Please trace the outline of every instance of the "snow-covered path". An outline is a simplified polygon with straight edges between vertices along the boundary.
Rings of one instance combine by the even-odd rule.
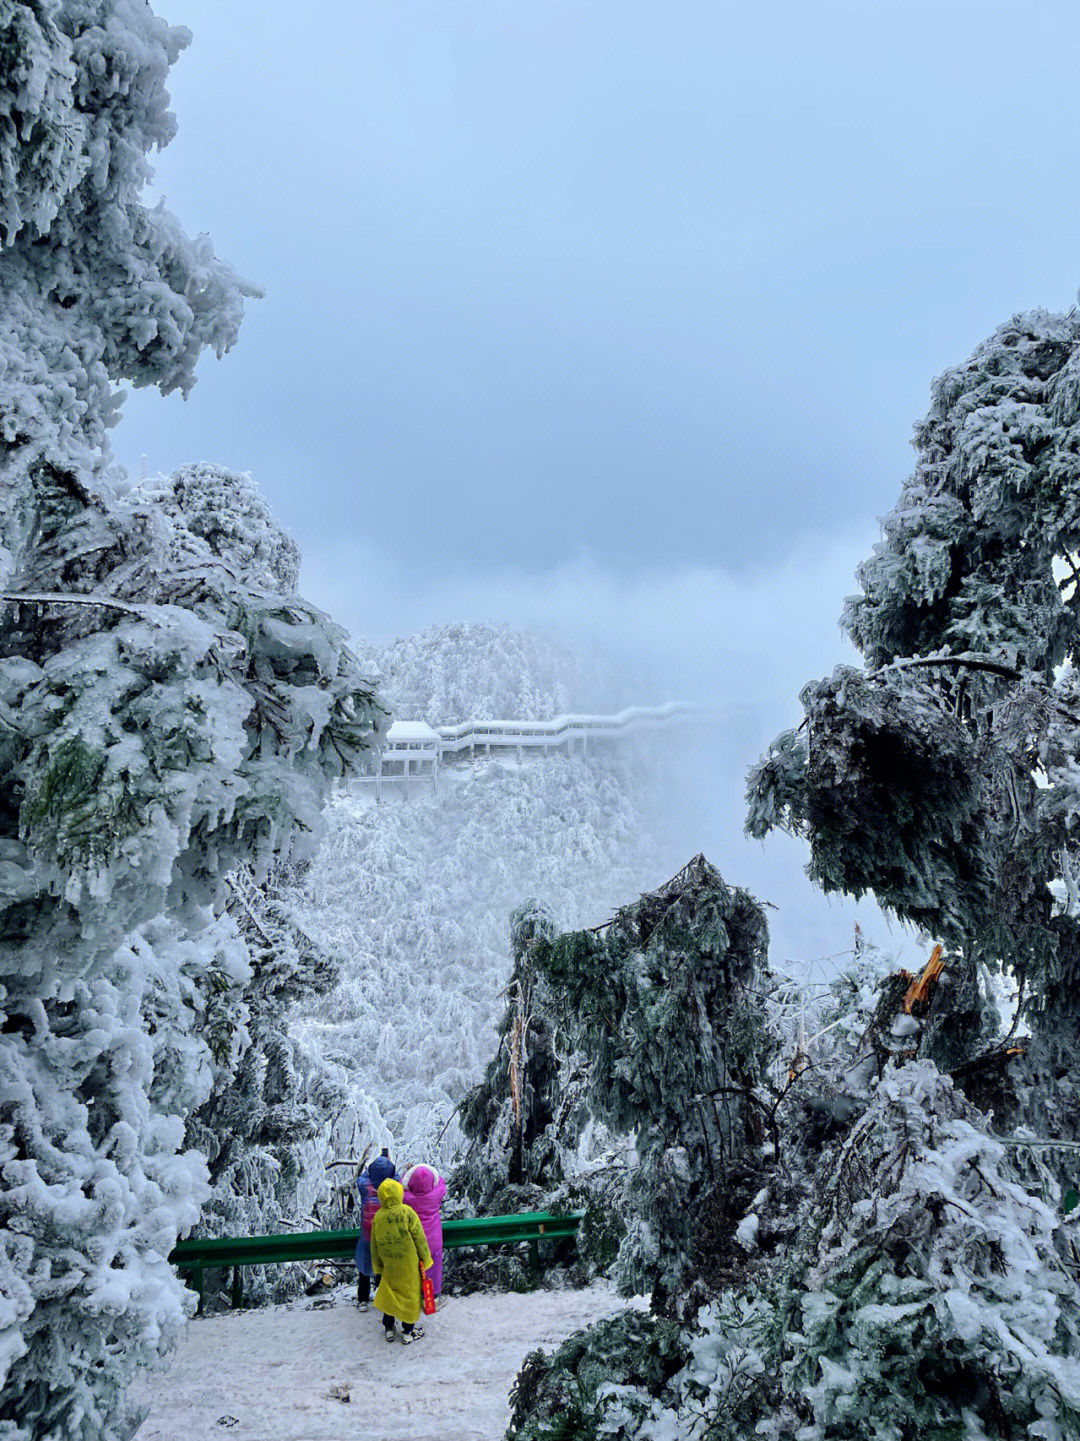
[[[223,1436],[278,1441],[500,1441],[509,1420],[508,1391],[526,1353],[539,1346],[552,1349],[582,1325],[617,1312],[625,1304],[607,1287],[598,1285],[584,1291],[482,1294],[452,1299],[426,1324],[426,1335],[410,1347],[386,1344],[377,1312],[358,1313],[352,1287],[339,1287],[317,1306],[304,1297],[288,1305],[195,1320],[168,1370],[131,1396],[151,1408],[134,1441],[216,1441]]]

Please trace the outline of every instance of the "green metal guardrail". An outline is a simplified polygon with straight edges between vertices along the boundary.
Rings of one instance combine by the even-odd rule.
[[[246,1265],[352,1258],[361,1231],[357,1229],[293,1233],[248,1237],[222,1237],[179,1241],[168,1258],[182,1273],[193,1274],[202,1305],[205,1269],[232,1267],[232,1306],[242,1305],[242,1268]],[[575,1238],[585,1212],[561,1214],[538,1212],[504,1216],[452,1219],[443,1222],[444,1248],[529,1242],[532,1267],[540,1268],[539,1239]]]

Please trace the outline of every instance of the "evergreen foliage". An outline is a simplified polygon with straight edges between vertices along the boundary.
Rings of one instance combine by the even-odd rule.
[[[1079,934],[1072,900],[1077,804],[1076,759],[1080,728],[1075,671],[1080,593],[1075,557],[1080,535],[1080,470],[1076,463],[1080,418],[1080,317],[1038,311],[1014,317],[959,366],[934,382],[930,413],[915,433],[918,462],[871,558],[858,569],[861,593],[847,602],[842,622],[866,659],[867,671],[844,667],[801,693],[806,717],[799,730],[782,735],[750,777],[748,830],[759,837],[778,825],[810,841],[810,876],[827,890],[873,891],[880,902],[955,947],[971,979],[980,963],[1009,967],[1024,981],[1028,1019],[1046,1042],[1061,1022],[1052,994],[1075,995]]]
[[[605,1433],[599,1415],[614,1391],[644,1397],[662,1391],[687,1360],[685,1336],[678,1324],[629,1310],[596,1325],[590,1332],[576,1332],[552,1354],[537,1350],[526,1357],[511,1392],[512,1417],[508,1435],[518,1441],[597,1441]],[[611,1376],[624,1378],[620,1387],[612,1387]]]
[[[1054,1249],[1061,1215],[1023,1187],[1003,1147],[986,1136],[985,1121],[929,1060],[886,1071],[871,1104],[832,1158],[808,1244],[800,1257],[783,1362],[785,1388],[808,1403],[814,1419],[799,1430],[800,1441],[853,1441],[868,1434],[893,1438],[969,1438],[1019,1434],[1064,1440],[1080,1427],[1080,1292]]]
[[[550,910],[534,898],[521,904],[511,915],[510,934],[513,969],[507,989],[507,1009],[499,1029],[499,1049],[487,1068],[482,1083],[469,1093],[461,1112],[461,1130],[472,1143],[485,1142],[478,1176],[482,1189],[476,1200],[482,1214],[487,1196],[505,1184],[555,1185],[563,1179],[555,1126],[558,1111],[569,1108],[569,1079],[556,1051],[556,1038],[545,983],[536,973],[531,956],[536,944],[553,938],[556,926]]]
[[[537,945],[553,940],[557,929],[551,909],[532,898],[514,910],[509,924],[513,965],[496,1053],[479,1084],[466,1095],[459,1116],[466,1143],[463,1158],[454,1170],[450,1187],[478,1214],[506,1214],[521,1210],[581,1211],[585,1214],[574,1245],[542,1243],[543,1274],[519,1273],[534,1284],[554,1281],[553,1261],[570,1261],[583,1284],[610,1269],[626,1231],[620,1213],[627,1158],[626,1146],[588,1115],[585,1057],[560,1040],[558,1001],[532,959]],[[504,1269],[499,1258],[481,1258],[469,1267],[455,1266],[455,1289],[474,1280],[488,1282],[494,1261],[497,1275]]]
[[[277,866],[260,886],[248,865],[243,865],[228,877],[225,917],[233,923],[246,950],[247,971],[239,986],[230,987],[214,975],[206,1010],[219,1020],[211,1044],[215,1079],[209,1099],[189,1118],[184,1141],[206,1156],[211,1190],[198,1227],[200,1235],[247,1235],[275,1233],[310,1224],[323,1228],[333,1189],[328,1169],[334,1120],[348,1103],[342,1080],[295,1033],[291,1017],[311,996],[331,989],[337,978],[337,965],[296,926],[287,897],[295,880]],[[248,1302],[285,1298],[299,1283],[293,1268],[246,1268],[244,1290]],[[204,1304],[213,1304],[212,1286],[206,1287]]]
[[[614,1132],[632,1134],[637,1158],[629,1178],[627,1200],[628,1229],[616,1267],[620,1285],[629,1293],[651,1289],[656,1308],[680,1312],[692,1304],[706,1259],[701,1246],[701,1225],[722,1206],[725,1176],[763,1136],[762,1106],[756,1094],[771,1048],[758,988],[766,977],[767,925],[763,911],[747,892],[728,888],[703,856],[697,856],[669,883],[619,911],[607,926],[539,941],[533,949],[534,965],[552,989],[558,1017],[587,1066],[588,1101],[594,1115]]]
[[[987,1120],[930,1060],[904,1060],[912,1036],[902,1000],[913,979],[884,971],[869,947],[859,945],[850,971],[838,978],[822,1001],[802,1006],[799,1017],[817,1030],[791,1058],[783,1101],[777,1108],[781,1163],[761,1167],[761,1188],[734,1233],[747,1258],[743,1272],[716,1281],[698,1308],[661,1337],[632,1313],[572,1338],[552,1358],[530,1357],[519,1379],[511,1436],[529,1441],[558,1437],[612,1441],[851,1441],[871,1434],[892,1441],[994,1441],[1005,1434],[1065,1440],[1078,1424],[1080,1295],[1064,1238],[1060,1188],[1032,1151],[1007,1148],[987,1134]],[[699,1191],[688,1186],[683,1205],[700,1226]],[[784,1013],[773,1010],[769,1018],[790,1056]],[[658,1344],[671,1365],[657,1365]]]

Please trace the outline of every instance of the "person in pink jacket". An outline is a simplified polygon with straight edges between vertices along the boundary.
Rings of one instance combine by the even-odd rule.
[[[436,1296],[441,1292],[443,1244],[442,1221],[440,1207],[446,1193],[446,1181],[427,1165],[418,1164],[410,1168],[401,1179],[404,1185],[404,1204],[412,1208],[420,1219],[433,1261],[432,1269],[428,1272]]]

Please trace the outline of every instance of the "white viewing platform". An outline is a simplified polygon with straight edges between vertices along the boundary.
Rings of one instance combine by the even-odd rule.
[[[585,753],[590,742],[614,741],[641,731],[667,728],[676,723],[704,717],[700,708],[681,702],[671,702],[658,707],[630,707],[613,715],[564,715],[548,720],[481,720],[436,729],[421,721],[394,721],[388,730],[381,750],[373,754],[371,770],[354,777],[354,784],[374,785],[377,798],[385,782],[403,788],[407,797],[411,784],[421,780],[436,784],[440,767],[445,760],[511,752],[520,760],[526,752],[560,750],[570,755],[574,750]]]
[[[376,768],[372,776],[362,778],[374,780],[377,798],[385,781],[403,785],[407,798],[411,781],[426,780],[436,783],[440,757],[440,733],[425,723],[418,721],[395,721],[388,729],[385,742],[376,759]]]

